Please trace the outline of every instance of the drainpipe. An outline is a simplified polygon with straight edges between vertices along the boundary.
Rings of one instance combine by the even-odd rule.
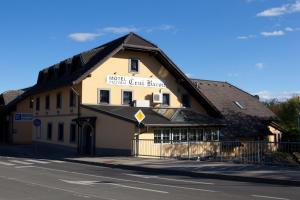
[[[77,97],[77,117],[79,120],[80,114],[80,94],[76,89],[75,90],[73,86],[71,86],[72,91],[74,92]],[[80,144],[79,140],[80,136],[79,129],[79,123],[77,123],[77,153],[80,153]]]

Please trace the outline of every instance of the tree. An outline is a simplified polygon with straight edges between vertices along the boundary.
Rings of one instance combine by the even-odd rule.
[[[297,97],[294,97],[284,102],[278,102],[276,99],[266,103],[267,107],[273,111],[278,117],[280,119],[280,123],[282,127],[288,131],[288,133],[283,135],[283,140],[288,141],[300,141],[300,137],[298,124],[299,112],[299,101]]]

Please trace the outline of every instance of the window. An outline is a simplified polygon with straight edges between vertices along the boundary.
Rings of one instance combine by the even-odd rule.
[[[191,107],[190,102],[190,100],[189,95],[182,95],[182,106],[185,107]]]
[[[193,141],[193,142],[197,141],[197,129],[190,129],[189,134],[189,141]]]
[[[30,97],[29,104],[29,108],[32,109],[33,108],[34,100],[31,98]]]
[[[133,94],[132,96],[132,91],[123,91],[122,94],[122,104],[125,105],[131,105],[132,103],[132,98]]]
[[[170,94],[164,93],[163,94],[163,103],[161,103],[165,106],[169,106],[170,104]]]
[[[50,109],[50,97],[48,94],[45,99],[45,109],[48,110]]]
[[[203,141],[203,129],[197,129],[196,140],[199,141]]]
[[[154,130],[154,143],[161,143],[161,130]]]
[[[40,109],[40,98],[38,98],[40,97],[36,98],[36,106],[35,104],[36,108],[36,111],[39,111]]]
[[[57,93],[59,94],[56,94],[56,107],[57,109],[61,109],[62,98],[61,93]]]
[[[110,102],[110,91],[108,90],[104,90],[100,89],[99,91],[98,89],[98,104],[109,104]]]
[[[211,130],[211,137],[213,141],[218,141],[219,139],[219,131],[215,129]]]
[[[162,131],[162,135],[163,143],[169,143],[170,141],[170,135],[171,137],[170,130],[168,129],[163,129]]]
[[[187,129],[181,129],[181,142],[187,142],[188,137],[188,133]]]
[[[76,124],[72,124],[74,123],[70,124],[70,143],[75,143],[76,141]]]
[[[180,129],[173,129],[173,142],[180,142]]]
[[[129,59],[129,72],[139,72],[139,60],[137,59],[131,58],[133,59]]]
[[[64,124],[63,123],[59,123],[58,128],[58,141],[64,141]]]
[[[48,123],[47,128],[47,139],[50,140],[52,139],[52,124],[50,123]]]
[[[245,109],[245,107],[242,103],[238,101],[234,101],[235,104],[241,109]]]
[[[70,94],[69,97],[70,95],[69,102],[70,107],[75,107],[76,105],[76,95],[74,91],[72,90],[70,90]]]
[[[207,129],[208,130],[204,130],[205,140],[208,141],[212,141],[212,139],[211,130]]]

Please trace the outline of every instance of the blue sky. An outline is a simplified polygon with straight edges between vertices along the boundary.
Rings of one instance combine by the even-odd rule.
[[[200,0],[191,1],[172,0],[168,1],[154,0],[150,1],[118,0],[101,1],[95,0],[48,0],[30,0],[24,1],[10,0],[0,2],[0,67],[1,71],[0,92],[10,89],[16,89],[31,86],[36,82],[38,71],[82,51],[87,50],[132,31],[137,33],[156,44],[169,55],[178,66],[189,76],[196,78],[227,81],[253,94],[259,94],[264,98],[276,97],[283,98],[300,92],[300,0]]]

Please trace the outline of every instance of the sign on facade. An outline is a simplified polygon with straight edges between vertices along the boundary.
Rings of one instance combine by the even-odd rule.
[[[15,121],[32,121],[33,115],[29,113],[16,113],[15,116]]]
[[[41,126],[41,120],[39,119],[35,119],[33,120],[33,124],[36,128],[37,127]]]
[[[109,75],[108,75],[106,79],[106,83],[111,85],[126,86],[132,86],[143,87],[162,88],[166,88],[166,85],[161,80],[152,78],[133,77],[127,76]]]
[[[141,111],[143,110],[139,110],[134,116],[136,120],[140,123],[145,119],[145,114]]]

